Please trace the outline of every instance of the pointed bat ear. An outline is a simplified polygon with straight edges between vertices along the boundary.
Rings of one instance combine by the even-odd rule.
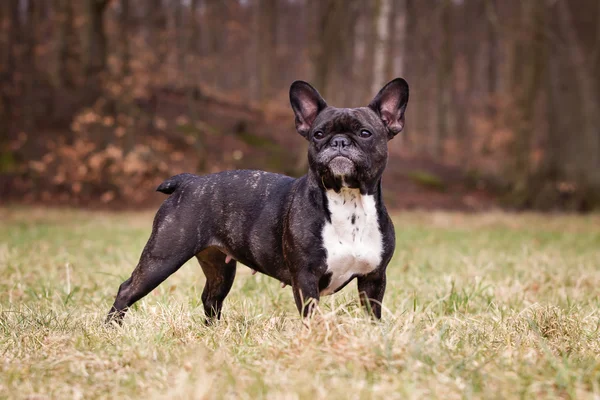
[[[403,129],[405,121],[404,116],[409,97],[409,87],[406,81],[401,78],[396,78],[385,85],[378,93],[368,106],[378,114],[385,125],[388,129],[388,139],[391,139]]]
[[[306,138],[317,116],[323,109],[328,106],[316,89],[306,82],[302,81],[294,81],[290,88],[290,102],[295,115],[295,122],[297,131]]]

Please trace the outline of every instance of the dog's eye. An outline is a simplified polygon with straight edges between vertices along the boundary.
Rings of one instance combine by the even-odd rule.
[[[313,135],[314,139],[315,139],[319,140],[324,138],[325,136],[323,132],[321,131],[315,131]]]
[[[366,130],[361,130],[360,133],[360,137],[363,138],[368,138],[372,136],[372,133],[370,131]]]

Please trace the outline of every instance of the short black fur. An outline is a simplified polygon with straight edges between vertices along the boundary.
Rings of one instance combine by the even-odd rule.
[[[208,322],[220,318],[223,302],[233,283],[238,262],[291,286],[298,309],[305,317],[311,313],[323,290],[330,284],[332,274],[327,269],[327,251],[324,247],[322,234],[324,225],[331,222],[331,213],[326,191],[340,192],[343,187],[358,189],[359,196],[370,195],[375,199],[378,225],[383,241],[380,265],[368,274],[353,276],[335,290],[340,290],[352,279],[357,278],[361,302],[377,318],[381,318],[381,307],[386,285],[385,272],[394,250],[395,242],[394,229],[383,202],[381,178],[388,159],[387,142],[402,129],[409,87],[404,80],[398,78],[385,85],[368,107],[350,109],[329,107],[315,89],[306,82],[295,81],[290,88],[290,98],[298,132],[309,141],[309,172],[299,179],[262,171],[236,170],[201,176],[182,174],[167,179],[156,190],[169,195],[155,216],[151,235],[130,278],[122,283],[106,321],[120,323],[128,308],[156,287],[195,255],[207,279],[202,298]],[[350,218],[358,234],[357,220],[361,217],[355,213]]]

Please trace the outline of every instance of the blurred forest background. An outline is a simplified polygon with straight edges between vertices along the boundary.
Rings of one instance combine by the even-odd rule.
[[[397,76],[405,77],[411,88],[405,132],[390,143],[390,160],[384,183],[388,203],[398,207],[484,208],[493,203],[523,209],[584,211],[600,207],[600,0],[21,0],[0,1],[0,187],[3,201],[114,207],[139,206],[163,200],[151,191],[164,178],[182,171],[204,173],[229,168],[259,168],[299,176],[306,171],[306,143],[295,131],[287,96],[290,83],[298,78],[311,82],[331,105],[353,107],[367,104],[383,84]]]

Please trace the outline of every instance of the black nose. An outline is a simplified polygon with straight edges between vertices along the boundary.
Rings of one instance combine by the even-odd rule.
[[[332,147],[339,148],[343,148],[351,145],[351,140],[350,142],[349,138],[344,135],[335,135],[330,141],[330,146]]]

